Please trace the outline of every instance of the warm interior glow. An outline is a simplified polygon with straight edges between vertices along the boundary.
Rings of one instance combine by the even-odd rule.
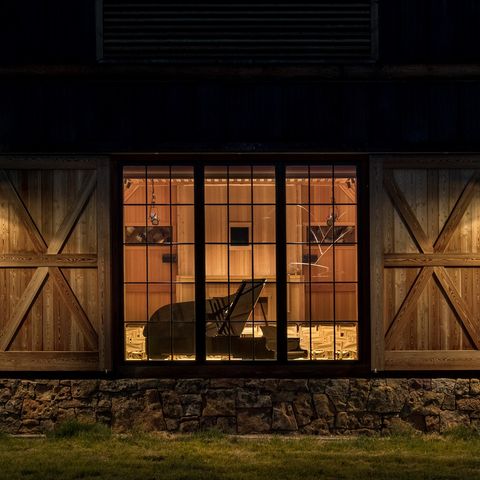
[[[275,174],[272,166],[215,167],[205,167],[205,284],[207,330],[205,335],[207,360],[274,360],[277,355],[276,341],[277,311]],[[287,168],[286,194],[288,359],[293,360],[350,360],[358,357],[357,206],[356,167],[296,166]],[[127,167],[124,176],[124,287],[126,355],[127,360],[195,360],[194,281],[194,183],[192,167]]]

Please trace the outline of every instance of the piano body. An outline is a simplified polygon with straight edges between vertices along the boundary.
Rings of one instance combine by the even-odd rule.
[[[251,316],[256,304],[265,285],[267,279],[243,280],[235,293],[224,297],[216,297],[206,300],[205,310],[206,316],[206,349],[207,355],[220,356],[227,356],[240,359],[252,359],[254,354],[256,360],[275,358],[276,350],[276,327],[267,325],[261,326],[263,336],[256,337],[242,336],[245,325]],[[193,321],[195,314],[195,302],[189,301],[165,305],[153,313],[143,333],[146,338],[149,358],[154,359],[164,359],[172,355],[193,355],[195,351],[195,325]],[[300,349],[299,338],[289,338],[288,342],[289,358],[304,358],[308,356],[306,350]]]

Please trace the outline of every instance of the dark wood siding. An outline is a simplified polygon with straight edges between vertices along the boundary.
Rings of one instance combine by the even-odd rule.
[[[480,84],[476,82],[441,82],[430,84],[423,82],[279,82],[253,83],[206,81],[196,83],[132,82],[112,82],[77,80],[30,79],[21,81],[0,82],[0,150],[41,152],[56,151],[110,152],[131,151],[160,151],[208,149],[231,150],[273,149],[340,151],[478,151],[480,147],[480,124],[477,119],[480,108]]]

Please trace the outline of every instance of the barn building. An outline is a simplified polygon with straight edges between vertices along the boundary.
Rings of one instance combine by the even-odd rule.
[[[478,425],[480,414],[480,105],[480,2],[471,0],[339,0],[202,2],[143,0],[7,0],[0,7],[0,430],[15,433],[40,433],[67,419],[104,422],[121,432],[132,428],[186,432],[213,427],[231,433],[294,432],[319,434],[386,431],[405,423],[423,431],[444,431],[458,424]]]

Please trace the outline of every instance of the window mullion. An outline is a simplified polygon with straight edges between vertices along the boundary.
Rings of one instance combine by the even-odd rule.
[[[276,211],[276,271],[277,291],[276,295],[277,303],[277,361],[280,363],[286,363],[288,358],[287,349],[288,342],[287,337],[287,284],[286,241],[286,187],[285,164],[276,164],[275,169]]]
[[[206,283],[205,270],[205,213],[204,174],[204,169],[203,165],[197,164],[194,168],[194,213],[195,223],[194,227],[195,251],[195,323],[195,333],[196,359],[198,363],[205,363],[206,357],[206,347],[205,343],[206,333],[205,308],[205,287]]]

